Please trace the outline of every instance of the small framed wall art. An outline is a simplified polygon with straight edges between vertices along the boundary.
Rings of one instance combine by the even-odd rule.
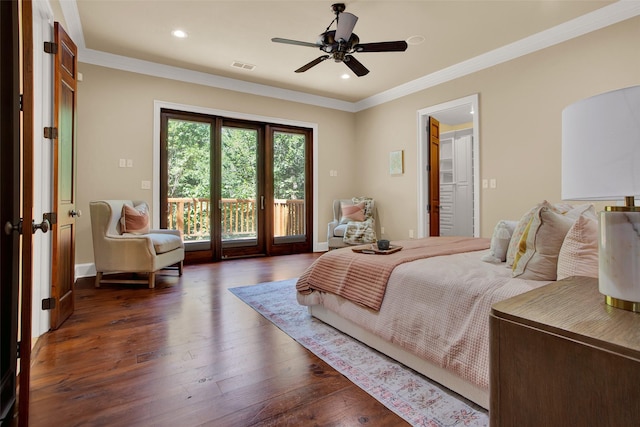
[[[400,175],[404,173],[404,167],[403,150],[394,151],[390,152],[389,163],[389,173],[392,175]]]

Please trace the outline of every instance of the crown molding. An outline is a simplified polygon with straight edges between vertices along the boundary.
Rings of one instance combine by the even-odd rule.
[[[372,96],[363,100],[356,102],[356,112],[379,105],[482,70],[552,46],[631,18],[640,15],[640,0],[621,0],[617,2],[541,32],[475,57]]]
[[[215,75],[126,57],[89,49],[78,49],[78,61],[85,63],[163,78],[245,93],[308,104],[333,109],[351,112],[355,112],[353,103],[326,97],[313,95],[302,92],[278,88]]]
[[[75,0],[60,2],[69,33],[78,45],[78,60],[82,62],[126,71],[235,91],[350,112],[358,112],[429,88],[520,57],[640,15],[640,0],[621,0],[569,21],[528,37],[406,83],[354,103],[326,97],[249,82],[121,56],[85,48],[81,23]]]

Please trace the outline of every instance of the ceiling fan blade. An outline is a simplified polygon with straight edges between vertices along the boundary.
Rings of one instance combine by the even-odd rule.
[[[356,23],[358,19],[358,17],[350,13],[344,12],[338,16],[337,28],[335,32],[335,40],[337,41],[341,40],[348,41],[352,33]]]
[[[330,57],[329,55],[323,55],[294,71],[297,73],[301,73],[304,72],[318,64],[322,62]]]
[[[302,46],[309,47],[318,48],[321,46],[320,45],[313,43],[301,41],[287,39],[281,38],[272,38],[271,40],[272,42],[288,44]]]
[[[359,44],[354,47],[355,51],[360,52],[382,52],[401,51],[405,51],[409,45],[404,41],[391,41],[389,42],[385,42],[369,43]]]
[[[346,55],[343,61],[359,78],[369,73],[369,70],[361,63],[351,55]]]

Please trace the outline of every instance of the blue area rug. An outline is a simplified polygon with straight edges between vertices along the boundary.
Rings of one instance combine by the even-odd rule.
[[[298,342],[398,415],[414,426],[489,426],[488,414],[485,410],[437,384],[431,382],[423,376],[314,318],[308,314],[307,308],[297,303],[295,293],[296,279],[229,289],[229,290]]]

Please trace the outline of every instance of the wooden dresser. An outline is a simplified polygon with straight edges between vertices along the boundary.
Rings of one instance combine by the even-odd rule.
[[[614,308],[605,304],[603,295],[599,293],[597,278],[574,277],[559,281],[495,304],[490,315],[490,427],[563,426],[640,426],[640,314]]]

